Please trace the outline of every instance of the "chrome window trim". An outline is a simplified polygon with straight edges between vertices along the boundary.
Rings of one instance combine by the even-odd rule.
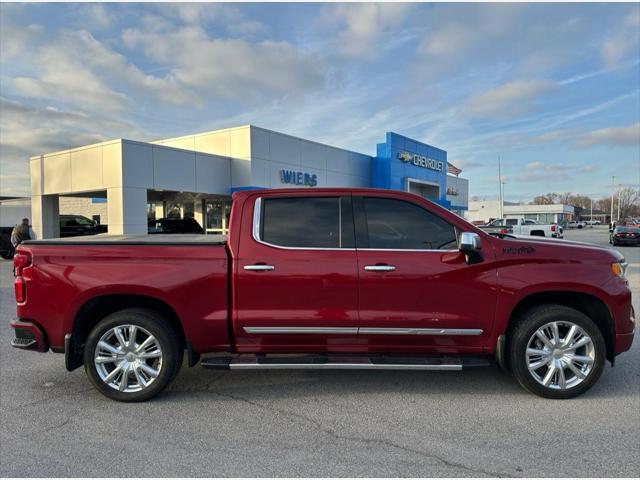
[[[258,197],[255,201],[254,206],[252,232],[253,239],[258,243],[266,246],[283,250],[324,251],[369,251],[392,252],[439,252],[443,253],[450,252],[458,252],[460,249],[394,249],[372,248],[346,248],[324,247],[292,247],[273,244],[265,241],[260,238],[260,226],[262,211],[262,203],[263,197]],[[340,243],[341,241],[342,230],[341,219],[342,209],[339,207],[340,225]]]
[[[265,241],[260,238],[260,226],[262,211],[262,203],[263,197],[258,197],[255,201],[254,206],[252,232],[253,238],[257,243],[274,248],[285,250],[292,250],[305,251],[309,250],[314,251],[348,251],[355,252],[355,248],[316,247],[292,247],[273,244]],[[341,243],[342,228],[341,221],[341,208],[339,208],[339,219],[340,223],[339,234],[340,235],[339,242]],[[335,197],[340,199],[340,196]]]
[[[442,252],[440,253],[449,252],[459,252],[459,249],[393,249],[371,248],[357,248],[358,251],[377,251],[400,252]]]
[[[244,331],[249,334],[343,334],[394,335],[417,335],[440,336],[478,336],[484,333],[482,329],[461,329],[457,328],[449,329],[425,328],[385,328],[363,327],[243,327]]]

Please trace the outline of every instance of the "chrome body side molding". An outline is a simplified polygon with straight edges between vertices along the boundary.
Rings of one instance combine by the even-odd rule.
[[[253,334],[358,334],[358,327],[243,327],[246,333]]]
[[[423,328],[389,328],[349,327],[243,327],[244,331],[249,334],[351,334],[380,335],[419,335],[452,336],[476,336],[484,334],[482,329],[445,329]]]

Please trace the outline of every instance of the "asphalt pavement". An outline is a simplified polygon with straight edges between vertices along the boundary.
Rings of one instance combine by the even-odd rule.
[[[8,323],[15,312],[10,262],[0,263],[0,476],[130,477],[201,476],[473,476],[597,476],[640,476],[640,342],[637,338],[631,350],[617,358],[615,369],[608,364],[599,382],[582,397],[564,401],[543,400],[522,390],[510,376],[489,367],[461,372],[251,371],[220,372],[185,368],[170,389],[155,400],[140,404],[122,404],[107,399],[92,388],[82,368],[70,373],[65,370],[63,355],[19,351],[9,346],[12,335]],[[640,311],[640,247],[617,247],[627,258],[636,311]],[[607,244],[607,227],[567,231],[566,238]]]

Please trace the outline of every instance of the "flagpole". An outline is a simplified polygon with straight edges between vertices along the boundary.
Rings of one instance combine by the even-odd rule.
[[[499,191],[500,213],[500,218],[504,218],[504,211],[503,190],[501,172],[501,158],[502,157],[498,156],[498,169]]]

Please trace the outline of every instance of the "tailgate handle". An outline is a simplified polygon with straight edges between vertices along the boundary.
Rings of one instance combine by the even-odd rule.
[[[386,272],[395,271],[396,267],[392,265],[381,264],[378,264],[374,265],[368,265],[364,267],[365,271],[382,272]]]
[[[249,265],[243,266],[244,270],[251,271],[272,271],[276,268],[272,265],[262,264],[255,264],[253,265]]]

